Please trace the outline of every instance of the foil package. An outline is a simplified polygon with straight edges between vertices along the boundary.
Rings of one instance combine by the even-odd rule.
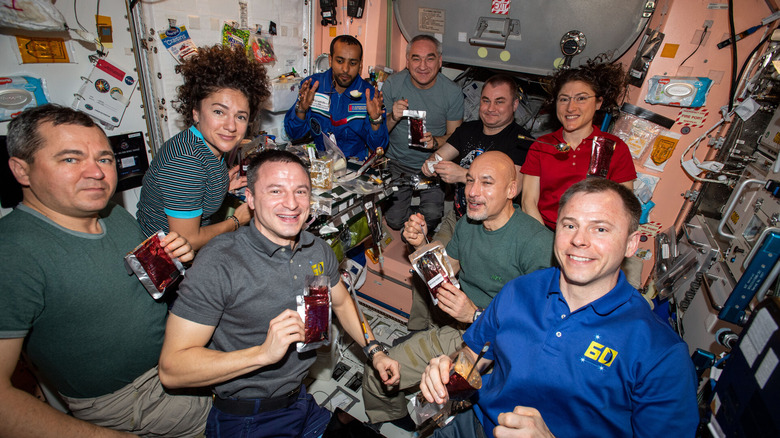
[[[455,275],[444,245],[439,241],[434,241],[420,247],[417,251],[409,255],[409,259],[415,271],[425,282],[431,295],[434,305],[438,305],[438,293],[443,284],[450,283],[457,287],[460,287]]]
[[[165,233],[160,230],[142,243],[124,257],[125,263],[129,273],[134,273],[154,299],[159,299],[164,295],[166,288],[176,281],[180,275],[184,274],[185,270],[178,258],[171,258],[160,244],[161,239],[165,237]]]
[[[418,110],[403,110],[403,117],[408,118],[408,131],[409,147],[429,148],[427,144],[422,139],[427,130],[426,125],[426,111]]]
[[[588,176],[597,176],[606,178],[609,172],[611,160],[615,146],[615,141],[604,137],[595,136],[593,140],[590,163],[588,169]]]
[[[329,283],[329,276],[325,275],[318,276],[307,276],[304,294],[296,296],[297,311],[304,323],[304,341],[296,343],[296,351],[303,352],[316,349],[330,344],[331,336],[331,293]]]

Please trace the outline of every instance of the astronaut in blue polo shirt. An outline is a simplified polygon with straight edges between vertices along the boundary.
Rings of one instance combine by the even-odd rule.
[[[687,346],[671,328],[653,313],[645,300],[626,280],[620,269],[621,261],[635,252],[639,241],[638,224],[641,211],[639,203],[630,190],[609,180],[593,177],[573,185],[561,198],[554,248],[560,267],[537,271],[508,282],[485,311],[464,335],[465,351],[474,361],[486,342],[492,342],[479,367],[493,363],[493,373],[485,375],[473,409],[458,415],[452,423],[436,432],[435,437],[659,437],[694,437],[699,421],[696,394],[696,377]],[[447,397],[446,387],[452,362],[451,357],[441,356],[431,360],[422,377],[421,391],[429,401],[443,402]]]
[[[322,134],[335,134],[337,144],[347,158],[356,157],[362,160],[366,158],[370,152],[381,148],[386,149],[388,142],[388,131],[383,112],[383,104],[382,93],[375,91],[373,86],[360,77],[363,51],[360,42],[350,35],[341,35],[331,41],[329,57],[330,68],[325,72],[312,75],[301,83],[297,101],[287,112],[284,119],[284,125],[287,135],[294,140],[301,139],[311,132],[318,150],[324,150]]]

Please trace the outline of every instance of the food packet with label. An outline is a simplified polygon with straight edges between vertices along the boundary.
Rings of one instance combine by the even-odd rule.
[[[319,348],[330,344],[331,336],[331,294],[328,275],[315,276],[307,275],[306,280],[306,287],[303,295],[296,296],[297,311],[304,323],[304,341],[296,343],[296,349],[299,353]]]
[[[225,23],[222,30],[222,45],[228,47],[240,47],[247,53],[249,53],[250,45],[250,33],[248,30],[240,29],[227,23]]]
[[[171,258],[165,251],[160,242],[166,235],[161,229],[142,243],[124,257],[128,273],[134,273],[154,299],[159,299],[164,295],[166,288],[176,281],[180,275],[184,274],[185,270],[181,262],[175,257]]]
[[[413,147],[430,148],[422,139],[427,130],[426,125],[426,111],[418,110],[403,110],[403,117],[408,118],[408,131],[409,147]]]
[[[170,26],[166,31],[159,34],[161,40],[163,45],[176,60],[178,63],[182,63],[198,53],[198,48],[197,47],[190,37],[185,26],[175,27],[177,26]]]
[[[459,283],[455,277],[451,262],[446,252],[445,246],[439,241],[434,241],[420,247],[408,257],[415,271],[425,282],[431,295],[434,305],[438,305],[438,293],[443,284],[450,283],[459,288]]]
[[[261,63],[271,63],[277,60],[273,48],[270,37],[261,36],[258,32],[250,37],[251,51],[257,61]]]

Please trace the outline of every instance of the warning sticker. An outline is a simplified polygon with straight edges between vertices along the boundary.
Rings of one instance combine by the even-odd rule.
[[[702,128],[709,113],[708,109],[700,108],[684,108],[686,109],[681,109],[676,119],[676,123],[684,126],[688,126],[692,128]]]
[[[445,30],[446,13],[445,10],[429,8],[418,8],[418,27],[419,31],[424,32],[437,33],[444,34]]]
[[[491,13],[496,14],[506,15],[509,13],[511,2],[511,0],[492,0]]]

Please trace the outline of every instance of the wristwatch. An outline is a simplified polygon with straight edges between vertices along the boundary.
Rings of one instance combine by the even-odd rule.
[[[479,307],[475,310],[472,323],[476,321],[482,314],[484,311],[484,309]]]
[[[366,354],[369,362],[372,363],[373,359],[377,352],[382,352],[388,354],[387,350],[382,344],[375,340],[373,340],[368,342],[368,343],[363,349],[364,354]]]

